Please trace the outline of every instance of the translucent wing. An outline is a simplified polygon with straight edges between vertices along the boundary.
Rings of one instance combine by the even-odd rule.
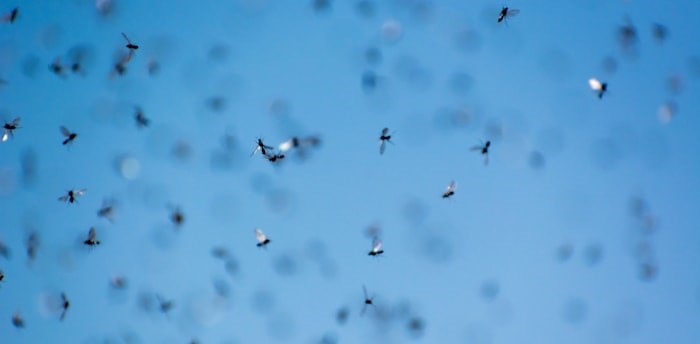
[[[256,146],[254,150],[250,155],[251,156],[252,156],[258,152],[261,148],[260,146]]]
[[[506,14],[506,17],[512,17],[517,15],[521,12],[520,11],[519,9],[509,9]]]
[[[126,34],[122,32],[121,34],[128,43],[128,44],[132,44],[131,40],[130,40]]]
[[[88,236],[88,240],[93,241],[96,239],[96,231],[94,227],[91,227],[89,230]]]
[[[368,298],[367,289],[366,291],[366,286],[363,285],[363,292],[365,300],[369,299]]]
[[[376,252],[374,253],[381,251],[382,246],[382,242],[380,239],[376,238],[373,241],[372,248],[372,252]]]
[[[489,154],[484,154],[484,165],[487,166],[488,166],[489,162]]]
[[[263,144],[262,146],[267,150],[274,150],[274,147],[273,147],[266,145]]]
[[[69,137],[70,137],[72,133],[64,126],[61,126],[60,129],[61,132],[64,136]]]
[[[382,136],[386,136],[388,134],[389,130],[388,128],[383,128],[381,134]]]
[[[456,183],[455,181],[451,181],[448,186],[446,192],[451,192],[451,191],[453,192],[456,188]]]
[[[290,139],[282,143],[278,146],[279,151],[283,153],[291,149],[293,146],[294,139]]]
[[[484,148],[481,146],[480,146],[476,145],[478,146],[473,146],[468,150],[473,151],[480,151]]]
[[[588,81],[590,88],[595,91],[599,91],[602,90],[602,84],[598,79],[594,78],[590,78]]]
[[[385,140],[380,140],[380,154],[382,154],[383,155],[385,150],[386,144]]]
[[[58,200],[59,201],[65,202],[66,201],[70,198],[69,197],[68,195],[64,195],[64,196],[59,197]]]
[[[256,241],[257,239],[258,243],[262,243],[266,241],[267,239],[266,235],[265,235],[261,229],[257,228],[255,229]]]
[[[16,118],[9,123],[11,125],[15,127],[19,126],[21,118],[19,117]]]
[[[10,133],[8,130],[3,130],[3,133],[1,138],[0,139],[2,142],[6,142],[9,139]]]
[[[82,196],[86,193],[87,189],[75,189],[74,191],[73,189],[73,194],[76,196]]]

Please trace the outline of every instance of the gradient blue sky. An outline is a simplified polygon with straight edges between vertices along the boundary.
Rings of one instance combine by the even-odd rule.
[[[509,1],[508,6],[522,10],[505,25],[495,23],[502,1],[373,1],[373,16],[358,16],[356,1],[332,1],[330,10],[315,13],[309,1],[116,1],[115,12],[103,19],[91,1],[17,1],[1,4],[0,11],[21,8],[17,22],[0,26],[0,75],[8,84],[0,86],[0,120],[23,117],[13,139],[0,145],[0,240],[13,251],[9,260],[0,257],[5,279],[0,285],[0,343],[186,343],[193,338],[203,343],[319,343],[324,336],[342,343],[700,343],[700,154],[700,39],[700,1]],[[320,135],[323,144],[304,160],[289,159],[276,166],[250,153],[258,136],[275,145],[294,135]],[[46,66],[77,45],[90,47],[85,76],[56,77]],[[141,46],[123,77],[108,78],[115,51],[125,51],[121,31]],[[648,243],[659,272],[653,280],[642,280],[635,246]],[[657,226],[647,235],[629,209],[633,198],[643,197]],[[176,302],[169,316],[140,308],[140,299],[155,292]],[[380,227],[386,255],[376,260],[366,256],[372,242],[365,232],[372,224]],[[627,18],[639,35],[633,52],[620,47],[616,34]],[[232,277],[210,253],[214,246],[226,246],[240,269]],[[44,303],[64,291],[72,304],[63,323]],[[29,186],[22,182],[21,161],[29,150],[36,156],[37,180]],[[36,261],[29,265],[23,245],[32,227],[42,238]],[[212,162],[226,133],[235,139],[228,166]],[[125,155],[140,162],[138,177],[125,180],[116,166]],[[118,201],[115,223],[97,218],[96,212],[107,197]],[[78,204],[68,205],[55,201],[69,188],[88,188]],[[666,101],[677,103],[678,113],[669,124],[658,121],[658,108]],[[402,23],[400,40],[388,41],[380,31],[387,19]],[[392,128],[394,144],[380,157],[377,139],[382,127]],[[609,91],[600,101],[587,86],[590,76],[609,82]],[[483,140],[492,140],[489,167],[469,148]],[[177,232],[169,222],[169,205],[181,206],[187,221]],[[88,251],[80,243],[91,226],[97,227],[102,244]],[[360,316],[363,284],[375,295],[377,307]],[[149,128],[135,128],[132,106],[140,105],[153,123]],[[372,70],[379,76],[378,88],[368,93],[361,88],[362,73]],[[254,227],[262,227],[273,241],[265,251],[255,247]],[[61,145],[60,125],[80,133],[70,149]],[[117,273],[129,279],[126,292],[111,291],[108,282]],[[653,40],[652,23],[665,24],[670,36],[663,43]],[[210,111],[205,102],[214,96],[226,99],[223,112]],[[381,61],[371,65],[363,57],[368,46],[381,51]],[[425,331],[415,336],[406,327],[411,318],[422,319]],[[570,259],[558,262],[555,252],[566,243],[573,248]],[[459,185],[452,200],[439,197],[451,179]],[[344,306],[351,311],[346,325],[336,324],[335,313]],[[16,330],[9,319],[20,310],[28,326]],[[172,152],[177,143],[190,147],[188,158],[176,158]],[[671,92],[666,84],[672,75],[682,79],[682,90]],[[152,58],[160,62],[160,73],[149,77],[146,67]],[[229,285],[229,297],[217,297],[214,282]],[[539,169],[528,162],[535,151],[545,158]],[[614,73],[602,67],[606,57],[618,62]],[[469,115],[464,122],[451,122],[456,112]],[[273,102],[286,107],[271,112]]]

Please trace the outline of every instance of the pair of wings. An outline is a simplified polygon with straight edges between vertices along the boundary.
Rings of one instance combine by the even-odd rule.
[[[256,228],[255,231],[256,240],[261,244],[267,240],[267,236],[264,233],[260,228]]]
[[[85,189],[74,189],[74,190],[70,190],[67,194],[58,198],[59,201],[67,201],[70,197],[70,192],[72,191],[73,195],[74,198],[82,196],[86,193],[87,190]]]

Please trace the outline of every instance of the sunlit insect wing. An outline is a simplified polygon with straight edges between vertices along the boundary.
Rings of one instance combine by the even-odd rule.
[[[269,240],[262,230],[260,228],[256,228],[255,231],[256,239],[258,242],[257,246],[262,246],[267,244],[268,242],[269,244]]]

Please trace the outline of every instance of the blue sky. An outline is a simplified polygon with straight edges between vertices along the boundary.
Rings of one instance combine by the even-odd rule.
[[[521,12],[504,24],[495,21],[503,2],[368,1],[374,10],[370,18],[358,15],[357,2],[332,1],[328,11],[315,12],[309,2],[251,0],[190,2],[118,1],[109,17],[99,16],[91,0],[67,2],[21,1],[1,5],[2,12],[20,6],[18,21],[0,26],[0,108],[0,120],[23,119],[12,140],[0,143],[0,239],[11,251],[10,259],[0,258],[0,343],[138,343],[320,343],[324,337],[343,343],[700,343],[700,238],[697,209],[700,204],[699,112],[700,3],[691,0],[657,3],[642,1],[508,2]],[[275,166],[259,156],[249,157],[258,136],[274,146],[293,136],[320,136],[322,144],[301,160],[292,154]],[[54,76],[46,66],[76,46],[86,47],[85,75]],[[125,51],[122,31],[140,45],[123,76],[109,78],[116,53]],[[367,256],[372,240],[366,229],[378,225],[386,254],[376,259]],[[64,321],[45,305],[65,291],[72,304]],[[635,27],[638,39],[632,48],[621,48],[617,30],[628,22]],[[226,247],[239,269],[233,275],[210,253],[214,247]],[[32,229],[41,237],[37,257],[30,265],[23,245]],[[114,224],[95,216],[105,198],[117,201]],[[72,187],[89,190],[76,204],[60,204],[56,199]],[[660,122],[657,109],[669,100],[678,106],[676,116],[669,123]],[[36,177],[32,184],[23,182],[22,160],[35,155]],[[587,86],[591,76],[609,82],[609,90],[601,100]],[[142,304],[154,304],[155,294],[175,302],[168,315]],[[91,226],[96,227],[102,244],[89,250],[81,244]],[[141,106],[152,125],[140,129],[133,123],[134,106]],[[402,25],[399,39],[383,37],[382,28],[388,20]],[[378,138],[384,126],[393,131],[392,143],[380,156]],[[261,227],[273,241],[265,250],[255,246],[255,227]],[[491,140],[490,165],[469,147]],[[186,221],[178,230],[169,222],[170,208],[181,207]],[[61,146],[61,125],[80,134],[70,147]],[[137,161],[137,175],[126,179],[119,167],[124,160]],[[668,27],[669,37],[660,43],[651,36],[654,22]],[[126,291],[112,291],[108,281],[118,274],[128,279]],[[367,71],[377,75],[377,88],[364,91],[360,80]],[[364,284],[377,304],[361,317]],[[659,270],[651,280],[640,278],[641,263],[650,262]],[[634,199],[643,199],[647,209],[636,217],[629,209]],[[439,197],[452,179],[459,185],[452,199]],[[27,326],[16,330],[9,319],[19,310]],[[224,109],[215,112],[206,104],[214,97],[223,98]],[[348,322],[340,326],[334,315],[347,306]],[[365,52],[371,48],[381,53],[378,62],[367,61]],[[556,259],[562,246],[572,249],[569,259]],[[425,327],[416,334],[408,324],[417,318]],[[148,75],[148,62],[158,61],[159,73]],[[680,91],[667,87],[671,78],[682,80]],[[616,60],[616,71],[605,70],[605,59]],[[215,285],[228,285],[228,295],[217,295]],[[542,165],[532,166],[532,156],[541,156]],[[651,231],[640,218],[655,220]],[[189,153],[175,156],[176,147]]]

